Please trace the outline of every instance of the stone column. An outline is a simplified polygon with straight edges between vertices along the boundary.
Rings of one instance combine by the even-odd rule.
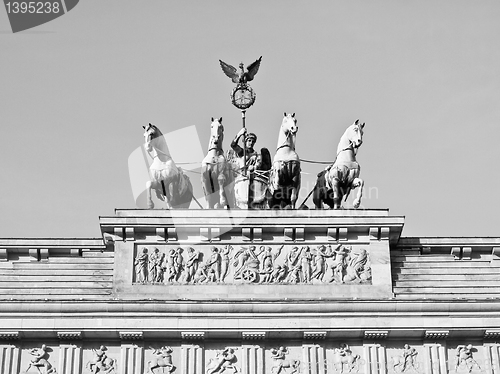
[[[183,344],[181,347],[181,368],[180,373],[199,374],[204,374],[204,367],[203,350],[201,346],[188,344]]]
[[[387,372],[386,354],[385,347],[380,344],[375,344],[364,344],[364,354],[361,360],[364,361],[364,365],[360,367],[365,374],[386,374]]]
[[[325,353],[325,348],[318,344],[305,344],[302,346],[303,356],[300,372],[303,374],[326,374]]]
[[[264,351],[262,347],[258,345],[245,345],[245,344],[241,346],[241,369],[242,373],[251,374],[264,374]]]
[[[144,373],[144,350],[142,342],[122,342],[121,347],[121,356],[120,363],[119,367],[117,371],[121,374],[129,374]]]
[[[432,343],[423,345],[424,351],[424,372],[428,374],[448,374],[447,366],[446,349],[444,345],[439,343]],[[454,370],[454,368],[451,369]]]
[[[494,343],[488,343],[484,344],[485,354],[485,360],[484,365],[481,365],[481,369],[482,368],[486,374],[495,374],[500,372],[500,344]]]
[[[0,344],[0,373],[5,374],[18,374],[20,369],[19,363],[20,359],[19,352],[19,347],[15,345],[9,344]]]
[[[58,374],[74,374],[82,372],[82,349],[81,344],[77,343],[61,343],[59,347],[60,351],[59,356],[59,361]]]

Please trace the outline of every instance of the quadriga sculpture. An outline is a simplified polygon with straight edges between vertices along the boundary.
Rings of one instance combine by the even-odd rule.
[[[232,184],[233,178],[226,161],[222,147],[224,135],[224,128],[222,124],[222,117],[218,119],[211,118],[211,129],[207,155],[202,161],[201,176],[201,181],[207,204],[207,209],[220,208],[230,208],[233,204],[233,194],[232,188],[227,187]]]
[[[273,162],[269,180],[269,190],[270,194],[269,207],[273,209],[294,209],[298,195],[301,181],[299,157],[295,150],[295,142],[298,129],[295,113],[291,114],[284,113],[284,117],[280,129],[277,147]]]
[[[348,127],[339,142],[335,161],[330,167],[318,174],[318,178],[314,190],[313,197],[313,201],[317,209],[322,209],[325,202],[331,209],[341,209],[342,199],[346,200],[351,190],[355,188],[359,187],[357,195],[353,203],[354,209],[360,206],[364,181],[359,178],[360,170],[360,166],[356,160],[356,155],[358,150],[362,143],[363,135],[363,130],[365,125],[356,120],[352,125]]]
[[[188,208],[193,197],[192,186],[188,176],[183,173],[182,169],[178,168],[171,157],[164,137],[161,131],[154,125],[150,123],[146,126],[143,126],[144,130],[145,146],[146,150],[153,159],[150,169],[150,174],[151,180],[146,183],[148,207],[150,209],[154,208],[154,204],[151,197],[151,189],[154,189],[158,198],[166,203],[167,209],[176,208]]]

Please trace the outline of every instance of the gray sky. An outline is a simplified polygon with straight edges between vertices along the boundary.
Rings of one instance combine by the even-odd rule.
[[[99,237],[98,216],[114,214],[114,208],[135,208],[128,168],[128,156],[143,143],[142,126],[152,121],[165,133],[196,125],[199,140],[185,140],[186,150],[195,155],[199,142],[206,148],[211,117],[224,117],[226,150],[241,125],[241,115],[228,98],[234,84],[220,71],[219,58],[235,66],[242,61],[247,65],[262,55],[262,65],[252,85],[258,96],[255,105],[247,111],[247,127],[259,136],[258,144],[274,153],[283,112],[295,112],[298,119],[297,152],[305,160],[333,161],[341,134],[356,119],[366,122],[364,142],[357,156],[366,188],[363,208],[389,208],[391,214],[407,216],[403,236],[497,236],[500,181],[498,174],[500,119],[500,3],[496,1],[251,1],[178,1],[84,0],[63,17],[25,32],[11,34],[5,10],[0,10],[0,171],[0,237]],[[316,174],[325,166],[304,164],[300,203],[313,185]],[[190,173],[198,195],[202,194],[198,174]]]

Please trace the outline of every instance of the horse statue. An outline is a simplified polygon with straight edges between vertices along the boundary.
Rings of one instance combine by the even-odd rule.
[[[280,129],[277,147],[273,162],[269,180],[269,190],[270,194],[269,203],[269,207],[273,209],[295,209],[296,200],[297,200],[301,182],[299,157],[295,150],[295,140],[298,129],[295,113],[291,114],[284,113],[284,117]]]
[[[232,204],[232,191],[228,186],[233,179],[230,171],[228,167],[222,146],[224,135],[224,128],[222,124],[222,118],[216,119],[212,118],[210,137],[208,148],[208,153],[202,162],[201,173],[201,181],[207,204],[207,209],[231,208]]]
[[[148,206],[149,210],[154,208],[154,204],[151,198],[151,189],[154,189],[158,198],[166,203],[167,209],[178,208],[188,208],[193,197],[193,188],[188,176],[183,173],[182,169],[178,168],[169,153],[167,144],[161,131],[154,125],[150,123],[144,127],[145,147],[150,156],[152,157],[153,161],[150,167],[150,175],[151,179],[146,185]]]
[[[341,138],[337,148],[337,153],[335,161],[330,167],[318,174],[318,176],[313,195],[313,201],[317,209],[323,209],[323,202],[327,204],[331,209],[341,209],[342,199],[346,200],[351,190],[355,188],[359,187],[358,193],[353,203],[354,209],[360,206],[364,181],[359,178],[360,170],[360,166],[356,160],[356,156],[358,149],[362,143],[364,123],[362,125],[357,119],[352,125],[348,127]]]
[[[174,351],[169,347],[162,347],[162,348],[154,350],[155,357],[147,363],[148,369],[147,373],[155,374],[153,370],[157,368],[161,368],[163,374],[167,373],[168,374],[172,373],[176,369],[172,362],[172,357],[171,353]]]

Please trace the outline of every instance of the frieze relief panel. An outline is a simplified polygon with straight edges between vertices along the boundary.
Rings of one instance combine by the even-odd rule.
[[[499,344],[474,345],[467,342],[445,343],[397,343],[388,341],[382,344],[367,343],[363,344],[349,341],[337,341],[317,343],[302,343],[263,341],[259,344],[242,344],[235,342],[201,342],[197,344],[180,344],[174,341],[166,342],[150,342],[111,344],[88,343],[83,345],[27,344],[22,345],[0,344],[0,370],[2,374],[54,374],[61,373],[84,374],[267,374],[390,374],[409,373],[413,374],[486,373],[494,374],[500,372],[499,359]]]
[[[180,246],[170,245],[136,245],[133,263],[134,272],[133,284],[140,284],[300,284],[371,284],[372,275],[369,251],[361,246],[351,246],[339,244],[318,245],[250,245],[244,246],[184,245]]]

